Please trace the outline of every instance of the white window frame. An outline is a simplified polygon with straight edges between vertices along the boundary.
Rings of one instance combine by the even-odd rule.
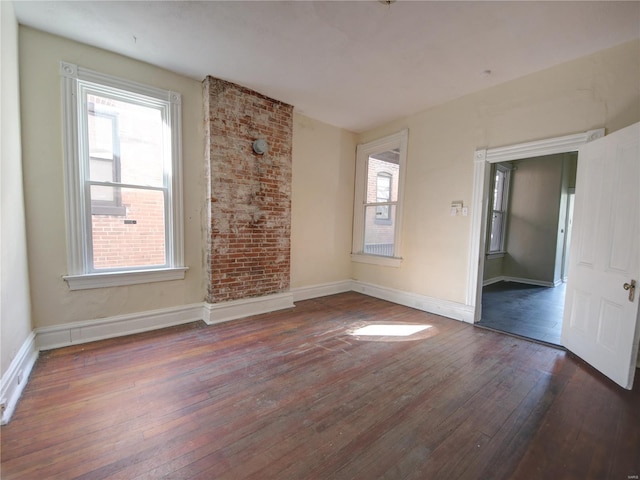
[[[67,251],[68,275],[62,276],[72,290],[77,290],[183,279],[187,269],[184,265],[181,135],[181,97],[179,93],[156,88],[93,71],[67,62],[61,62],[64,143]],[[96,271],[91,269],[91,232],[91,208],[85,186],[87,182],[88,169],[87,165],[88,139],[85,124],[87,106],[82,104],[82,89],[100,90],[121,95],[123,99],[139,100],[142,96],[145,103],[162,108],[165,113],[166,140],[169,144],[165,149],[171,154],[171,162],[165,162],[165,218],[166,264],[161,266],[122,268]]]
[[[405,178],[408,137],[408,129],[399,132],[365,144],[358,145],[356,155],[356,174],[355,183],[353,239],[351,259],[355,262],[365,263],[386,266],[399,267],[402,261],[401,250],[401,241],[403,210],[403,201]],[[370,155],[399,148],[399,171],[397,199],[394,220],[394,246],[393,257],[374,255],[364,253],[365,214],[366,206],[373,204],[367,202],[367,169],[368,159]]]
[[[504,257],[506,250],[505,244],[506,242],[506,234],[508,218],[508,211],[510,192],[510,188],[512,167],[508,164],[496,163],[494,166],[495,170],[491,180],[491,191],[489,207],[490,222],[487,231],[487,238],[486,240],[487,250],[486,254],[488,259]],[[492,230],[493,216],[494,212],[499,212],[501,217],[501,226],[499,244],[498,250],[491,250],[491,240],[490,238]],[[497,209],[493,209],[495,193],[495,179],[497,171],[501,171],[504,175],[504,179],[502,187],[502,205],[499,205]]]

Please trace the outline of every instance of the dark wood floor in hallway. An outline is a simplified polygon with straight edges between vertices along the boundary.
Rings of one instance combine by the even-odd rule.
[[[482,318],[478,325],[555,345],[562,345],[561,338],[566,287],[564,283],[554,287],[545,287],[512,282],[499,282],[484,287],[482,294]]]
[[[293,309],[213,326],[197,323],[42,353],[11,422],[1,429],[1,479],[367,479],[629,479],[640,474],[640,380],[637,375],[635,391],[624,391],[566,352],[354,293],[349,293],[300,302]],[[381,331],[357,330],[370,325],[391,325]]]

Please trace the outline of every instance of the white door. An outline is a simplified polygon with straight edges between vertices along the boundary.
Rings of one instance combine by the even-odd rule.
[[[570,250],[569,269],[562,336],[563,345],[624,388],[631,389],[636,365],[640,332],[638,310],[640,287],[626,289],[634,281],[640,281],[640,123],[638,123],[580,147],[576,185],[573,232]]]

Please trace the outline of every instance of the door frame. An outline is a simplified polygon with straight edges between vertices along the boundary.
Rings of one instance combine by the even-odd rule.
[[[476,149],[474,156],[474,181],[471,214],[471,225],[470,244],[468,260],[468,275],[466,303],[473,310],[472,323],[479,323],[481,316],[481,309],[482,287],[485,257],[486,230],[491,164],[496,163],[540,156],[578,151],[579,147],[584,144],[604,136],[605,128],[600,128],[581,133],[488,149]]]

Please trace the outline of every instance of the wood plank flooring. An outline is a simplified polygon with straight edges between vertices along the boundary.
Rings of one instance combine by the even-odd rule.
[[[478,325],[547,343],[560,346],[566,284],[562,284],[555,287],[545,287],[512,282],[497,282],[483,288],[482,297],[482,317]]]
[[[640,475],[640,377],[631,393],[620,388],[566,352],[351,292],[302,302],[293,309],[214,326],[198,323],[42,353],[11,422],[1,428],[1,479],[281,479],[628,479]],[[423,324],[431,327],[407,337],[351,335],[355,329],[371,324]]]

